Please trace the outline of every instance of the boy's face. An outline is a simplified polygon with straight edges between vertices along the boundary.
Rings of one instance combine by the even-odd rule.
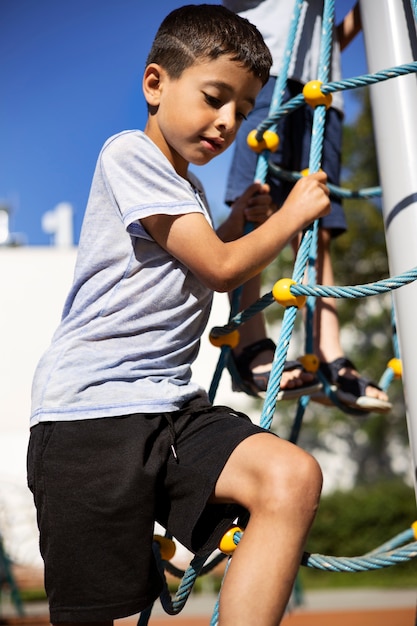
[[[153,63],[146,68],[143,83],[144,93],[150,108],[150,112],[144,133],[151,138],[169,160],[180,175],[186,177],[188,164],[203,165],[226,150],[233,141],[242,121],[252,109],[257,95],[262,87],[261,81],[251,72],[227,56],[222,56],[217,59],[200,61],[187,68],[178,79],[171,79],[161,66]]]

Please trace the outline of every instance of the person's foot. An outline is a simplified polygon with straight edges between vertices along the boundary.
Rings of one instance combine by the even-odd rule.
[[[353,363],[348,359],[343,356],[328,363],[324,362],[320,363],[320,371],[329,383],[331,392],[334,394],[339,402],[349,407],[367,412],[373,411],[383,413],[388,412],[392,406],[386,393],[374,382],[360,375]],[[327,397],[323,392],[312,398],[312,399],[318,402],[325,403],[331,403],[331,397]]]
[[[283,390],[301,387],[315,380],[315,376],[305,370],[300,362],[299,366],[292,369],[288,369],[284,368],[282,375],[280,387]],[[268,379],[271,371],[275,352],[268,349],[258,353],[250,363],[250,368],[252,375],[255,380],[265,377]]]
[[[233,354],[232,358],[240,380],[233,380],[233,390],[238,391],[244,391],[249,394],[263,397],[267,389],[275,351],[275,344],[269,339],[265,338],[245,347],[237,355]],[[302,364],[297,361],[287,361],[285,364],[277,400],[295,399],[303,395],[308,395],[318,392],[321,388],[321,384],[314,375],[304,370]]]

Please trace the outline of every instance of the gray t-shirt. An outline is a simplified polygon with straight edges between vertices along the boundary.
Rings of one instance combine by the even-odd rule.
[[[295,0],[223,0],[224,6],[246,18],[257,27],[264,39],[271,53],[273,60],[271,75],[276,76],[280,74],[287,45],[287,41],[295,5]],[[302,8],[295,43],[291,53],[291,59],[288,72],[288,78],[304,83],[318,79],[318,71],[320,54],[323,6],[324,0],[304,0]],[[340,46],[334,35],[329,76],[329,81],[341,80]],[[332,106],[343,112],[343,97],[341,92],[334,92],[332,96]]]
[[[185,401],[203,391],[191,381],[191,365],[198,354],[200,338],[208,320],[213,294],[187,268],[158,245],[141,225],[141,218],[154,214],[176,215],[199,212],[211,223],[201,187],[197,179],[190,175],[190,182],[179,176],[166,158],[151,140],[138,130],[121,132],[106,142],[98,159],[81,233],[73,284],[65,304],[61,322],[36,370],[33,384],[31,426],[41,421],[76,420],[136,413],[169,412],[180,408]]]

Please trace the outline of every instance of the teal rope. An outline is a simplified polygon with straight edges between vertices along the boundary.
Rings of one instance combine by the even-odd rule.
[[[12,600],[17,612],[20,617],[25,615],[23,604],[19,588],[14,577],[12,567],[12,563],[4,548],[2,537],[0,536],[0,571],[4,575],[0,579],[0,594],[3,583],[7,584],[10,590]]]
[[[374,550],[362,556],[356,557],[340,557],[326,556],[318,554],[312,554],[305,552],[301,560],[301,565],[304,566],[325,571],[342,572],[359,572],[386,568],[400,563],[407,562],[417,557],[417,541],[413,541],[414,537],[413,529],[409,528]],[[219,596],[217,599],[210,626],[217,626],[219,615]],[[243,536],[243,532],[236,532],[232,539],[237,546]],[[227,565],[229,567],[230,559]],[[406,542],[410,542],[405,546]]]
[[[197,577],[203,572],[205,563],[210,555],[194,557],[189,566],[184,572],[180,583],[174,598],[171,597],[168,586],[165,574],[165,570],[169,564],[162,559],[159,544],[153,541],[153,552],[157,567],[163,582],[163,588],[160,597],[161,604],[165,612],[170,615],[177,615],[184,607],[191,593]],[[138,622],[138,626],[147,626],[152,612],[153,603],[140,613]],[[216,564],[220,561],[216,560]]]
[[[274,88],[269,111],[270,115],[281,105],[288,77],[288,73],[292,50],[294,46],[303,3],[303,0],[296,0],[287,39],[285,53],[284,51],[282,66]],[[265,150],[259,155],[255,172],[255,179],[265,183],[268,171],[268,159],[269,151]],[[273,123],[272,129],[274,132],[277,128]],[[259,141],[263,137],[257,137]]]
[[[330,82],[322,85],[321,90],[324,94],[329,94],[338,91],[343,91],[366,86],[408,74],[417,72],[417,61],[373,73],[339,81]],[[299,94],[280,107],[272,114],[256,127],[257,133],[256,138],[260,141],[265,130],[276,124],[278,120],[301,106],[305,105],[305,100],[303,94]]]
[[[401,76],[417,72],[417,61],[404,64],[383,70],[370,74],[366,74],[355,78],[345,79],[341,81],[334,81],[322,86],[322,91],[325,95],[337,91],[342,91],[367,86],[395,78]]]
[[[331,62],[333,39],[334,18],[335,10],[335,4],[334,0],[325,0],[323,8],[321,43],[320,55],[318,73],[318,79],[323,82],[327,82],[329,77]]]
[[[291,287],[293,295],[306,295],[310,297],[364,297],[395,289],[416,279],[416,268],[397,277],[371,284],[353,287],[332,287],[300,285],[307,263],[312,263],[311,247],[317,245],[317,222],[304,232],[293,274],[296,284]],[[302,565],[335,571],[361,571],[383,567],[414,558],[417,554],[417,542],[413,542],[396,552],[392,550],[410,537],[410,530],[397,538],[362,557],[349,558],[304,554]],[[323,81],[322,92],[326,93],[359,87],[417,71],[417,62],[349,80],[326,83],[330,57],[330,33],[333,27],[334,13],[334,0],[325,0],[323,18],[322,46],[319,73],[319,79]],[[271,376],[261,421],[261,427],[270,428],[281,377],[297,311],[296,307],[288,307],[284,314],[280,345],[275,353]],[[162,561],[159,550],[155,550],[155,556],[165,581],[161,602],[165,611],[173,615],[179,613],[185,605],[197,577],[203,569],[207,557],[195,557],[184,574],[173,600],[167,586],[164,571],[168,564]],[[283,71],[282,78],[272,100],[270,115],[257,129],[256,137],[260,142],[264,130],[276,124],[279,119],[305,103],[303,94],[280,106],[280,100],[287,75]],[[321,105],[314,110],[313,137],[310,158],[310,172],[319,171],[324,131],[325,108]],[[235,315],[236,307],[232,302],[231,317],[227,326],[214,328],[211,333],[218,336],[229,332],[273,302],[272,294],[267,294],[246,310]],[[230,347],[223,346],[212,386],[212,393],[214,397],[222,371],[227,364]],[[310,399],[304,396],[299,402],[297,414],[290,440],[297,439],[304,411]],[[370,197],[381,192],[377,189],[349,192],[333,186],[332,192],[339,193],[341,197]],[[291,50],[298,23],[298,18],[303,2],[298,0],[294,13],[288,40],[288,50]],[[264,151],[259,157],[256,178],[264,182],[269,166],[267,157],[268,151]],[[139,626],[146,626],[152,610],[152,605],[140,615]],[[218,624],[218,600],[211,624]],[[417,18],[417,0],[413,0],[413,10]],[[235,544],[240,540],[241,533],[235,533]],[[284,175],[299,177],[298,173],[280,173]],[[289,54],[285,61],[289,64]]]
[[[215,397],[220,383],[221,377],[223,371],[226,366],[228,360],[228,356],[230,352],[230,348],[227,346],[222,346],[220,354],[215,370],[210,387],[208,392],[208,396],[211,403],[213,403]]]
[[[400,563],[409,561],[417,557],[417,541],[412,541],[415,532],[410,528],[395,537],[381,546],[362,556],[356,557],[341,557],[325,556],[318,554],[312,554],[305,552],[301,560],[301,565],[321,570],[339,572],[355,572],[366,571],[384,568]],[[195,557],[186,572],[173,600],[170,594],[164,573],[164,562],[161,558],[159,549],[154,543],[154,553],[158,568],[163,576],[164,586],[160,599],[164,610],[167,614],[176,615],[183,609],[195,582],[202,569],[207,557]],[[138,626],[146,626],[150,618],[153,604],[139,616]],[[215,626],[218,620],[219,598],[218,596],[211,624]],[[239,544],[244,532],[236,532],[233,538],[235,545]],[[230,563],[230,558],[226,570]]]
[[[270,115],[281,104],[285,90],[292,50],[294,47],[299,22],[304,0],[297,0],[295,3],[286,44],[281,70],[275,85],[269,111]],[[269,151],[265,150],[258,156],[254,179],[264,183],[268,173],[268,161]],[[216,373],[209,391],[209,399],[214,398],[219,384],[220,378],[217,371],[228,362],[222,357],[216,369]],[[241,294],[241,288],[233,292],[232,301],[232,316],[236,314],[238,310]],[[248,223],[245,233],[249,232],[254,226]],[[245,387],[243,381],[239,381],[241,387]],[[239,374],[235,370],[235,375],[239,379]],[[274,126],[272,130],[276,130]]]
[[[213,611],[212,616],[210,623],[210,626],[217,626],[219,618],[220,595],[220,593],[221,593],[220,591],[217,597],[215,606]],[[223,578],[223,580],[226,575],[231,562],[231,557],[230,557],[227,562]]]
[[[392,338],[392,343],[393,347],[394,357],[400,360],[399,347],[396,321],[394,305],[392,303],[391,310],[391,316]],[[382,375],[378,383],[381,389],[385,391],[389,388],[395,377],[394,371],[391,367],[387,366],[386,370]]]
[[[329,286],[317,285],[311,286],[299,284],[295,284],[290,287],[290,292],[294,295],[302,295],[318,297],[351,298],[358,298],[379,295],[397,289],[410,283],[417,279],[417,267],[399,275],[376,282],[357,286]],[[213,327],[211,333],[216,337],[224,336],[237,328],[255,314],[275,301],[272,292],[268,292],[249,307],[231,319],[229,323],[221,327]]]
[[[279,344],[277,346],[274,357],[267,390],[260,421],[261,427],[269,430],[271,427],[276,404],[276,400],[280,387],[280,383],[286,359],[287,350],[289,345],[297,311],[296,307],[290,307],[285,310],[283,318]]]
[[[276,401],[287,355],[290,340],[295,321],[297,311],[296,307],[288,307],[284,313],[280,338],[276,349],[260,422],[261,427],[270,429],[275,411]],[[315,263],[317,252],[318,230],[318,219],[304,232],[296,258],[293,275],[294,282],[301,282],[308,263],[309,271],[309,279],[315,281]],[[333,37],[334,9],[334,0],[325,0],[323,13],[321,45],[319,63],[319,79],[323,82],[328,80]],[[313,173],[319,171],[322,155],[326,113],[325,105],[319,105],[314,109],[312,138],[309,165],[309,171]],[[307,344],[311,345],[313,341],[312,334],[312,324],[310,323],[307,332]],[[308,317],[311,321],[315,306],[310,302]],[[303,405],[299,405],[301,414]]]
[[[294,295],[310,295],[316,297],[353,298],[358,298],[367,297],[389,292],[397,289],[412,282],[417,279],[417,267],[414,268],[395,277],[384,279],[380,281],[356,286],[329,286],[317,285],[313,286],[297,284],[290,287],[290,292]]]
[[[411,527],[378,548],[364,555],[355,557],[337,557],[304,552],[301,561],[301,565],[316,569],[320,569],[325,571],[342,572],[359,572],[386,568],[401,563],[410,561],[417,557],[417,541],[413,541],[414,533]],[[243,532],[236,532],[233,539],[237,546],[243,536]],[[407,545],[402,545],[405,541],[411,541]]]
[[[346,199],[355,199],[360,198],[367,199],[381,196],[381,186],[359,189],[361,190],[350,190],[330,183],[326,183],[332,195]],[[300,172],[284,170],[277,165],[269,161],[269,169],[278,179],[290,182],[294,182],[303,177]]]
[[[406,562],[416,558],[417,554],[417,542],[414,542],[397,551],[388,552],[366,557],[331,557],[319,555],[306,555],[301,564],[309,567],[326,571],[341,572],[357,572],[374,570],[389,567],[393,565]]]

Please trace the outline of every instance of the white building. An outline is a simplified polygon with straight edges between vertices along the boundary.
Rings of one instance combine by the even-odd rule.
[[[48,345],[60,318],[63,304],[72,280],[77,248],[68,246],[32,247],[0,247],[0,291],[1,295],[0,320],[0,532],[4,537],[6,547],[12,558],[30,564],[39,561],[35,515],[31,495],[26,486],[26,452],[29,434],[30,397],[33,374],[39,358]],[[199,358],[193,369],[195,378],[205,389],[209,387],[220,352],[210,344],[206,335],[203,340]],[[232,393],[229,374],[224,372],[216,398],[217,403],[228,404],[251,415],[254,420],[259,418],[252,409],[253,401],[243,394]],[[208,330],[215,325],[222,325],[228,321],[228,296],[217,294]]]

